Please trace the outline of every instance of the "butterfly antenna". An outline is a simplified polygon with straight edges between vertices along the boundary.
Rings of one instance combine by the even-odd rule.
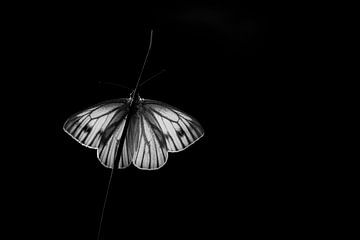
[[[149,45],[145,59],[144,63],[143,63],[141,71],[139,76],[137,82],[135,89],[135,91],[137,90],[142,74],[148,58],[151,48],[152,45],[153,31],[151,28],[150,38],[150,42]]]
[[[144,81],[139,85],[142,86],[147,82],[156,77],[167,70],[163,69],[161,71],[155,74]]]

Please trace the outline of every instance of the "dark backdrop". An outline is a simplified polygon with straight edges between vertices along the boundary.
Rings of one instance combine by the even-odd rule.
[[[52,5],[42,12],[41,17],[37,16],[39,24],[29,36],[35,47],[32,51],[39,63],[32,63],[36,69],[40,70],[35,82],[41,86],[40,92],[46,95],[40,106],[47,115],[37,120],[46,134],[53,132],[53,140],[41,140],[38,146],[41,150],[39,161],[42,174],[37,183],[42,187],[40,204],[45,210],[46,229],[50,229],[49,234],[60,235],[65,239],[95,239],[110,172],[100,164],[96,157],[96,151],[83,147],[63,132],[62,127],[67,118],[74,113],[99,102],[110,99],[128,97],[130,92],[125,89],[99,84],[101,80],[134,87],[148,47],[150,29],[154,30],[153,47],[143,74],[144,79],[165,68],[165,73],[152,80],[141,89],[141,97],[165,102],[181,109],[197,118],[205,130],[204,137],[185,151],[169,155],[168,163],[158,171],[142,171],[132,166],[126,169],[115,171],[104,216],[103,233],[109,239],[121,239],[126,234],[150,236],[164,235],[171,239],[182,235],[186,238],[212,236],[226,239],[228,235],[248,236],[286,234],[284,230],[293,228],[291,221],[286,221],[302,207],[294,207],[293,200],[299,198],[293,190],[296,183],[292,177],[297,171],[299,153],[292,150],[295,144],[290,138],[297,130],[291,124],[292,119],[298,117],[291,112],[296,105],[293,96],[297,94],[299,73],[292,71],[298,60],[292,57],[297,51],[285,20],[278,20],[279,7],[259,3],[249,4],[194,4],[183,3],[171,5],[106,6],[90,5]]]

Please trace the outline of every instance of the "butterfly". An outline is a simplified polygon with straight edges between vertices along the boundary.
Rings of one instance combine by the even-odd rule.
[[[195,118],[184,112],[163,102],[141,98],[139,94],[139,82],[151,48],[152,36],[152,30],[151,32],[150,45],[135,88],[131,93],[129,98],[124,98],[116,99],[100,103],[73,115],[66,121],[63,127],[64,131],[77,141],[88,148],[92,148],[97,150],[97,157],[103,166],[114,169],[117,168],[123,169],[134,163],[137,168],[145,170],[153,170],[161,168],[167,161],[169,152],[177,152],[185,149],[198,140],[204,135],[204,131],[201,125]]]

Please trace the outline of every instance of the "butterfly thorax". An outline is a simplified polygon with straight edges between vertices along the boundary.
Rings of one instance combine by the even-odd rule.
[[[141,106],[141,104],[143,101],[143,99],[138,95],[140,94],[134,94],[135,91],[134,91],[130,94],[129,101],[130,105],[129,108],[129,115],[132,115],[140,110]]]
[[[129,101],[131,105],[133,104],[137,105],[138,104],[143,100],[135,90],[131,92],[129,99]]]

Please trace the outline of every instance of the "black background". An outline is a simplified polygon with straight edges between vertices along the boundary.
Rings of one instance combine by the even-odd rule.
[[[197,118],[205,130],[205,136],[185,151],[171,154],[165,166],[156,171],[142,171],[134,167],[115,171],[105,211],[102,232],[106,239],[118,239],[127,235],[153,237],[163,235],[168,238],[179,237],[204,237],[227,238],[232,235],[253,236],[286,235],[286,230],[296,226],[289,220],[302,208],[294,203],[302,198],[294,190],[299,183],[293,179],[298,173],[300,154],[293,139],[301,127],[293,125],[293,119],[302,118],[294,113],[298,100],[294,100],[301,90],[301,73],[293,68],[302,60],[294,57],[299,50],[290,32],[292,25],[278,17],[283,10],[275,6],[258,3],[250,4],[183,3],[179,4],[124,6],[86,5],[50,5],[39,15],[34,14],[37,24],[28,24],[28,46],[32,48],[26,60],[30,62],[28,71],[33,75],[41,97],[34,94],[33,98],[41,101],[41,109],[47,115],[36,119],[46,136],[53,132],[51,140],[42,136],[36,143],[39,150],[36,180],[26,196],[36,195],[35,200],[42,210],[35,208],[33,215],[43,213],[45,234],[60,236],[64,239],[95,239],[110,173],[96,158],[96,151],[83,147],[62,131],[63,124],[71,114],[102,101],[130,96],[128,90],[98,83],[104,81],[122,84],[131,87],[135,86],[148,46],[150,29],[154,30],[153,47],[142,77],[146,78],[163,69],[167,71],[146,84],[141,90],[140,97],[166,102],[181,109]],[[34,185],[41,187],[34,193]]]

